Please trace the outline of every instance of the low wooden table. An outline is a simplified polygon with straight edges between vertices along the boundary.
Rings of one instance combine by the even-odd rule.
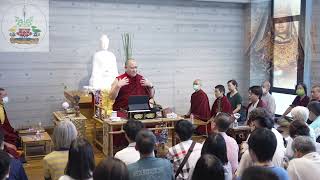
[[[67,114],[63,111],[55,111],[57,112],[53,112],[54,120],[54,122],[55,126],[58,122],[66,120],[70,120],[75,126],[78,132],[78,137],[86,137],[86,122],[87,118],[83,115],[80,113],[79,117],[76,117],[75,114]]]
[[[23,150],[25,154],[25,158],[26,160],[30,158],[40,157],[44,157],[47,154],[51,152],[51,142],[52,142],[51,138],[46,131],[45,133],[41,133],[38,135],[22,135],[21,138],[22,144],[23,146]],[[31,155],[29,151],[31,147],[43,147],[44,152],[41,154]]]
[[[94,117],[95,121],[103,125],[103,143],[95,141],[97,143],[103,148],[103,153],[106,155],[113,156],[113,135],[115,134],[119,134],[124,133],[123,127],[124,125],[127,121],[126,119],[122,119],[118,121],[113,121],[109,119],[102,120]],[[144,126],[151,125],[160,125],[165,123],[166,125],[165,127],[153,128],[147,128],[152,131],[156,130],[160,130],[164,129],[171,130],[172,140],[172,145],[175,145],[176,143],[174,127],[176,122],[182,119],[184,119],[180,117],[178,117],[173,119],[169,118],[161,118],[151,119],[141,120],[141,122],[146,125]],[[115,130],[115,129],[119,129],[120,130]]]

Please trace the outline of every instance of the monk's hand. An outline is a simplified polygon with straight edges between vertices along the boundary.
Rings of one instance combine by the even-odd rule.
[[[4,142],[4,147],[5,145],[8,149],[12,149],[16,151],[17,151],[17,149],[15,145],[8,143]]]
[[[140,82],[142,86],[153,87],[152,84],[148,79],[144,78],[140,81]]]
[[[118,87],[120,88],[124,86],[129,84],[129,79],[127,77],[123,77],[125,78],[119,80],[118,83]]]

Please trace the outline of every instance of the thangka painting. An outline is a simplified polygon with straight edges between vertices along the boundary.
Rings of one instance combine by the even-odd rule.
[[[49,4],[48,0],[19,0],[15,1],[3,0],[0,3],[1,8],[0,9],[0,22],[1,26],[0,43],[0,51],[5,52],[17,52],[21,51],[23,52],[27,51],[38,52],[49,52]]]
[[[302,60],[304,56],[304,50],[299,35],[299,29],[300,23],[299,19],[301,6],[301,0],[275,0],[272,8],[270,1],[267,8],[264,10],[260,9],[252,10],[252,12],[256,12],[260,18],[257,18],[256,22],[256,27],[254,27],[252,37],[251,35],[252,40],[250,44],[250,55],[256,60],[252,63],[259,63],[263,65],[265,70],[270,74],[273,73],[273,86],[278,88],[293,89],[297,82],[298,68],[303,69],[304,64]],[[273,8],[273,16],[269,9]]]

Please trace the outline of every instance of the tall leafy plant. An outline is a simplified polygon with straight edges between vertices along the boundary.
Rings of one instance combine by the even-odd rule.
[[[133,34],[125,33],[122,34],[122,39],[124,54],[124,61],[127,62],[131,57],[132,59],[132,50],[133,44],[132,42],[133,38]]]

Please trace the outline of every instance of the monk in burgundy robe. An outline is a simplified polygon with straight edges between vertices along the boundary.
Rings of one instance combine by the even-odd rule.
[[[189,111],[186,115],[187,118],[190,117],[191,113],[194,117],[195,118],[201,120],[205,122],[209,120],[211,116],[210,112],[210,108],[209,101],[207,94],[201,89],[201,81],[200,79],[196,79],[193,83],[193,87],[195,91],[191,96],[191,106]],[[205,126],[200,126],[195,130],[200,134],[204,134],[205,132]]]
[[[109,95],[111,100],[115,100],[113,106],[113,110],[117,112],[118,117],[127,118],[127,114],[122,111],[124,110],[128,110],[128,100],[129,96],[136,95],[146,95],[152,98],[154,94],[154,91],[152,83],[142,76],[137,73],[137,62],[133,59],[129,59],[125,64],[125,73],[117,77],[112,84],[111,89]],[[114,142],[115,146],[121,146],[127,144],[127,142],[123,133],[118,136],[114,136]]]
[[[215,95],[216,99],[213,105],[212,106],[211,112],[211,116],[214,117],[220,112],[224,112],[230,114],[232,114],[232,107],[228,99],[225,95],[225,89],[223,85],[217,85],[215,88]]]
[[[8,100],[6,91],[2,88],[0,88],[0,130],[2,134],[3,132],[4,138],[4,145],[5,145],[4,149],[10,154],[16,158],[20,157],[19,156],[19,155],[16,150],[17,150],[16,146],[19,142],[19,137],[18,135],[12,127],[8,119],[5,109],[4,104],[7,103]]]
[[[125,73],[117,77],[113,83],[111,87],[110,94],[110,99],[115,100],[114,104],[113,105],[113,110],[115,111],[128,110],[128,100],[129,96],[136,95],[146,95],[150,97],[148,98],[152,98],[154,94],[154,91],[152,83],[142,76],[137,73],[137,64],[135,60],[131,59],[129,59],[125,64]]]

